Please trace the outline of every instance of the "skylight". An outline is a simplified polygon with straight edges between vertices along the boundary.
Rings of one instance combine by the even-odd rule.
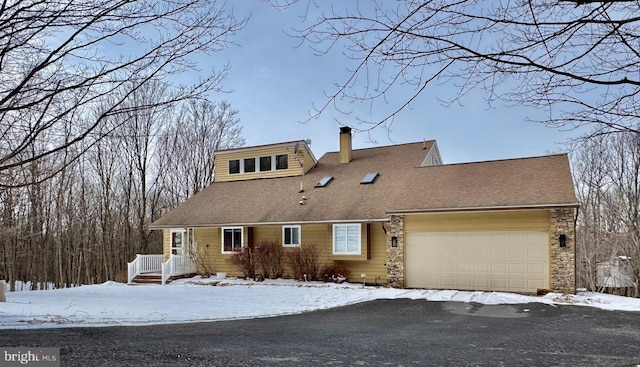
[[[316,183],[315,188],[324,187],[333,179],[333,176],[326,176]]]
[[[378,176],[379,175],[378,172],[371,172],[367,173],[360,183],[361,184],[372,184]]]

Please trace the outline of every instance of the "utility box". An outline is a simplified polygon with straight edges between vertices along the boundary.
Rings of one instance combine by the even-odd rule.
[[[631,263],[629,258],[625,256],[616,256],[607,261],[597,263],[597,273],[596,286],[599,288],[618,288],[633,287],[633,275]]]

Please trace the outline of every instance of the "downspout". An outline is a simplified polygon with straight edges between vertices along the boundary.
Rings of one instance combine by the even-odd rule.
[[[578,275],[577,268],[578,270],[577,263],[578,259],[577,258],[577,222],[579,214],[579,207],[580,206],[576,207],[576,213],[574,219],[574,275],[574,293],[578,294],[577,293],[577,281]]]

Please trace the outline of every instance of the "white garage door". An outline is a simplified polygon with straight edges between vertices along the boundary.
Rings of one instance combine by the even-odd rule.
[[[406,286],[410,288],[423,288],[506,291],[517,292],[535,292],[539,288],[549,289],[549,257],[548,232],[526,231],[514,231],[510,232],[448,232],[406,233]]]

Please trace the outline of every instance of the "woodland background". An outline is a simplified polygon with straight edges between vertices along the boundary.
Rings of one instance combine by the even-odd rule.
[[[221,83],[229,66],[198,65],[197,60],[215,60],[211,56],[233,44],[233,36],[247,24],[248,19],[238,19],[219,2],[206,0],[68,0],[21,0],[0,3],[0,279],[31,281],[34,287],[61,287],[102,282],[120,277],[136,253],[161,253],[161,233],[147,230],[150,223],[213,181],[213,151],[244,145],[238,113],[218,96],[224,91]],[[336,48],[356,65],[311,113],[310,121],[331,108],[341,111],[352,103],[388,105],[390,112],[383,116],[344,116],[362,132],[391,127],[397,114],[422,97],[446,85],[455,88],[454,96],[440,101],[445,105],[461,102],[472,89],[484,91],[488,108],[495,104],[532,107],[542,112],[539,122],[556,129],[574,129],[579,136],[568,144],[580,210],[576,221],[578,286],[596,290],[596,263],[625,255],[632,268],[634,295],[638,296],[640,269],[640,77],[640,2],[636,0],[607,1],[573,0],[420,1],[373,2],[365,6],[333,6],[310,0],[263,0],[279,10],[302,9],[303,14],[292,12],[308,23],[291,34],[321,57]],[[407,100],[396,101],[392,98],[399,90],[412,92]],[[188,85],[186,76],[196,74],[200,79]]]

